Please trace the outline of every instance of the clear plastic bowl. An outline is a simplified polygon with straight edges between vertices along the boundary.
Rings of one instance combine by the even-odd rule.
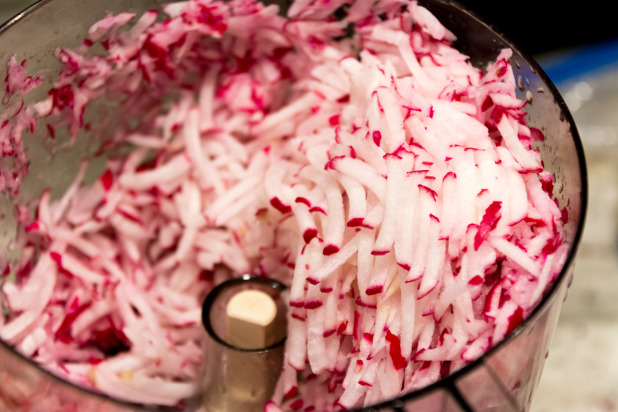
[[[373,411],[422,411],[426,412],[475,411],[524,411],[529,409],[534,391],[539,381],[551,338],[573,273],[574,257],[582,232],[587,199],[586,169],[582,145],[572,118],[557,90],[533,59],[505,38],[496,30],[456,3],[446,0],[425,0],[420,2],[437,16],[458,38],[457,47],[471,57],[471,61],[479,67],[494,58],[502,48],[509,47],[514,50],[512,61],[516,77],[520,79],[522,97],[532,97],[532,103],[527,106],[529,124],[543,131],[547,139],[539,147],[546,167],[555,177],[555,196],[569,214],[566,232],[570,248],[567,260],[557,280],[542,302],[524,322],[505,339],[480,358],[437,383],[367,409]],[[28,61],[28,70],[32,73],[47,70],[53,72],[60,68],[53,52],[59,47],[78,47],[90,26],[108,12],[133,11],[139,14],[147,10],[159,8],[162,2],[158,0],[42,0],[0,27],[0,61],[5,63],[12,54]],[[146,407],[122,402],[80,387],[58,378],[0,341],[0,411],[106,411],[173,410],[168,408]],[[58,150],[51,157],[47,150],[32,143],[27,149],[31,160],[30,176],[25,180],[20,193],[20,200],[36,199],[45,187],[51,186],[53,193],[61,193],[73,176],[81,158],[89,153],[87,147],[77,145],[69,150]],[[8,246],[15,233],[16,224],[12,217],[13,202],[4,194],[0,198],[0,246],[10,260],[18,251],[9,252]],[[51,85],[44,83],[25,98],[27,103],[40,100]],[[0,78],[4,78],[5,64],[0,65]],[[44,127],[38,127],[34,133],[44,133]]]

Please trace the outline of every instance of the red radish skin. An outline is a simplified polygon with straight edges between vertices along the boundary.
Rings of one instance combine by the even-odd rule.
[[[280,199],[275,197],[270,200],[270,204],[281,213],[283,214],[287,214],[291,212],[292,210],[291,206],[284,204]]]
[[[478,250],[482,243],[486,240],[488,236],[490,231],[495,228],[496,225],[501,217],[499,213],[501,208],[501,202],[495,201],[489,205],[484,214],[474,239],[474,249]]]

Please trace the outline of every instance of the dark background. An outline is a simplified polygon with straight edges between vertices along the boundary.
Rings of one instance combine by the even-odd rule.
[[[459,2],[482,17],[505,35],[528,54],[539,54],[572,47],[582,46],[618,37],[618,18],[612,5],[614,1],[576,2],[549,0],[520,0],[516,1],[494,0],[459,0]],[[32,4],[36,0],[0,0],[0,20],[4,21],[28,5]]]
[[[568,48],[583,46],[611,39],[618,38],[618,16],[615,12],[612,1],[604,2],[600,1],[592,2],[545,1],[541,0],[534,1],[524,0],[517,1],[483,0],[458,0],[461,4],[473,11],[487,22],[495,27],[524,51],[530,54],[540,54]]]

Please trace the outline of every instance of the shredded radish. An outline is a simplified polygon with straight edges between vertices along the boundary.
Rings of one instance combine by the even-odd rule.
[[[543,138],[539,131],[528,127],[509,59],[512,51],[506,49],[481,71],[450,45],[455,37],[416,1],[317,2],[296,0],[284,19],[275,7],[248,0],[190,0],[165,6],[163,22],[154,10],[139,18],[131,14],[109,15],[92,27],[81,48],[58,53],[64,66],[48,98],[0,129],[4,156],[12,156],[33,116],[47,117],[51,136],[65,126],[74,139],[83,128],[102,136],[101,153],[111,153],[104,171],[93,185],[85,185],[86,161],[64,197],[52,199],[48,190],[40,198],[34,220],[22,212],[21,257],[2,289],[10,310],[0,326],[0,337],[62,377],[126,401],[181,406],[198,392],[200,364],[211,361],[201,351],[200,304],[213,286],[235,274],[256,273],[279,279],[291,287],[285,360],[277,388],[264,410],[330,410],[368,405],[427,385],[471,362],[515,329],[533,309],[562,268],[567,251],[562,230],[563,214],[552,199],[551,182],[531,141]],[[28,92],[37,82],[12,58],[6,83],[7,95]],[[119,104],[118,114],[107,118],[96,105],[102,99]],[[112,149],[125,144],[134,149],[120,158]],[[19,183],[7,182],[3,168],[0,186],[16,189]],[[98,124],[87,123],[90,107],[99,115]],[[90,53],[94,44],[102,44],[107,54]]]

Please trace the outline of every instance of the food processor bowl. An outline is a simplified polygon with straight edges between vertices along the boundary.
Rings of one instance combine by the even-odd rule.
[[[456,47],[469,56],[475,66],[482,68],[504,48],[513,48],[512,64],[519,87],[520,98],[529,100],[526,110],[529,125],[543,131],[546,140],[538,143],[545,167],[554,177],[554,195],[567,217],[565,228],[569,251],[564,267],[553,285],[527,319],[503,340],[478,359],[434,384],[363,410],[384,412],[396,411],[452,412],[459,411],[524,411],[529,409],[534,391],[539,381],[553,332],[572,277],[575,254],[582,232],[587,200],[586,169],[582,145],[572,118],[557,90],[535,61],[493,28],[457,3],[446,0],[418,0],[457,36]],[[45,97],[60,66],[55,53],[58,48],[74,48],[80,45],[90,26],[108,13],[131,11],[140,14],[147,10],[160,8],[163,2],[158,0],[41,0],[0,27],[0,79],[6,76],[6,62],[14,54],[21,60],[26,58],[28,73],[39,73],[43,83],[24,97],[15,95],[0,108],[0,114],[12,110],[23,100],[27,104],[39,101]],[[18,352],[5,342],[0,341],[0,411],[109,411],[174,410],[162,407],[147,407],[119,401],[60,379]],[[28,177],[24,179],[17,199],[2,193],[0,197],[0,247],[8,261],[15,260],[21,251],[11,247],[16,234],[15,204],[36,200],[45,188],[50,188],[52,197],[60,196],[72,180],[82,158],[94,156],[93,149],[83,142],[68,146],[69,137],[57,136],[52,146],[42,144],[46,132],[45,122],[41,121],[24,143],[30,160]],[[197,409],[189,400],[186,410]]]

